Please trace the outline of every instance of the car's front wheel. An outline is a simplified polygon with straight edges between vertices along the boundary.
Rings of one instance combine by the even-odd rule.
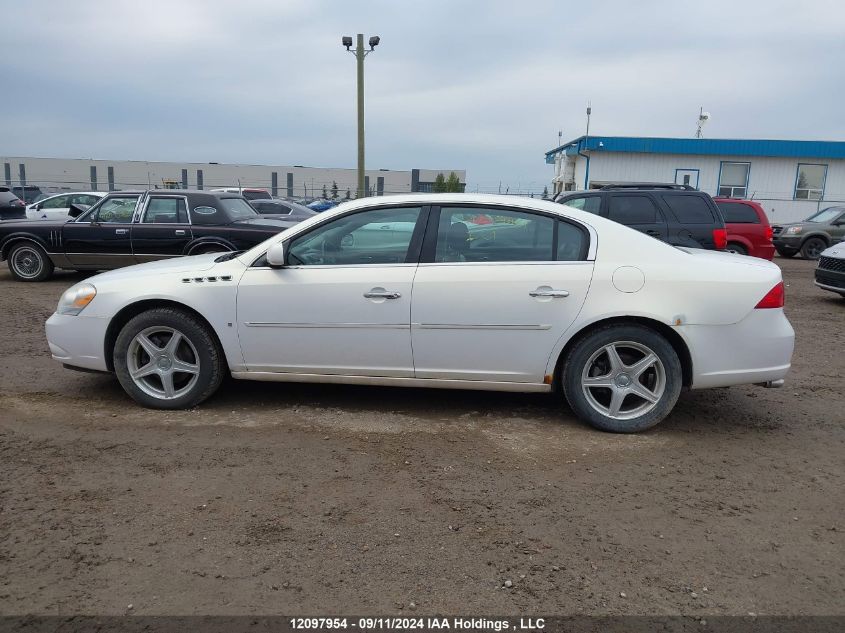
[[[218,388],[223,378],[225,369],[223,353],[216,339],[207,326],[189,312],[175,308],[163,307],[144,312],[131,319],[118,334],[113,354],[115,372],[125,391],[137,402],[148,407],[162,409],[179,409],[193,407],[211,396]]]
[[[677,401],[683,383],[681,363],[673,347],[663,336],[651,329],[637,324],[616,324],[597,329],[578,341],[572,348],[565,359],[562,375],[564,393],[576,415],[598,429],[618,433],[631,433],[645,430],[657,424],[669,414]]]
[[[800,251],[803,258],[813,260],[817,260],[820,256],[821,252],[827,248],[827,244],[822,238],[808,238],[802,245]]]
[[[49,278],[54,270],[54,265],[45,251],[35,243],[27,241],[22,241],[11,246],[8,256],[8,266],[13,277],[19,281],[32,282],[43,281]]]

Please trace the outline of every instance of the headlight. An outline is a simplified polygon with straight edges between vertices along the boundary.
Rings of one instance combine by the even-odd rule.
[[[96,295],[96,288],[89,283],[82,283],[74,286],[67,290],[62,296],[58,304],[57,313],[67,315],[77,315],[93,300]]]
[[[787,228],[786,231],[787,234],[797,234],[801,232],[803,227],[799,226],[793,226]]]

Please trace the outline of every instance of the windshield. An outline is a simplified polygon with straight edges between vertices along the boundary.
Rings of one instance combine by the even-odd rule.
[[[255,217],[259,215],[243,198],[223,198],[219,200],[221,205],[232,220],[236,220]]]
[[[842,212],[841,208],[832,207],[830,208],[824,209],[806,219],[806,221],[816,223],[827,223],[835,219]]]

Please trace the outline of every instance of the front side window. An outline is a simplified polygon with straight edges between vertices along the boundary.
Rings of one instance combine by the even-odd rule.
[[[369,264],[393,264],[404,263],[407,259],[414,230],[421,211],[421,207],[398,207],[377,209],[346,215],[323,224],[311,231],[292,240],[288,248],[288,262],[292,265],[346,265]]]
[[[747,190],[750,167],[750,163],[742,162],[722,162],[721,165],[718,192],[720,197],[743,198],[747,196]]]
[[[133,215],[138,198],[138,196],[128,196],[126,197],[116,197],[105,200],[98,208],[96,214],[96,221],[100,223],[130,223]]]
[[[166,224],[186,224],[188,221],[186,204],[184,198],[168,197],[151,197],[149,201],[142,221],[143,223]]]
[[[654,224],[658,223],[658,211],[652,200],[648,196],[625,195],[614,195],[609,198],[608,213],[609,219],[626,225],[649,224]]]
[[[827,165],[817,164],[799,164],[798,169],[794,195],[794,199],[822,200],[823,196],[827,170]]]
[[[581,197],[572,198],[562,201],[563,205],[595,214],[600,213],[601,201],[600,196],[583,196]]]
[[[50,198],[42,202],[40,208],[43,209],[52,209],[65,208],[69,207],[70,201],[70,196],[65,195]]]

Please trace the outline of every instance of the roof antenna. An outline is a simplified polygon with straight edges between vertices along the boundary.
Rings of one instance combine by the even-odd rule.
[[[697,128],[695,138],[699,139],[703,138],[703,126],[710,120],[711,116],[709,112],[704,112],[701,106],[697,124]]]

